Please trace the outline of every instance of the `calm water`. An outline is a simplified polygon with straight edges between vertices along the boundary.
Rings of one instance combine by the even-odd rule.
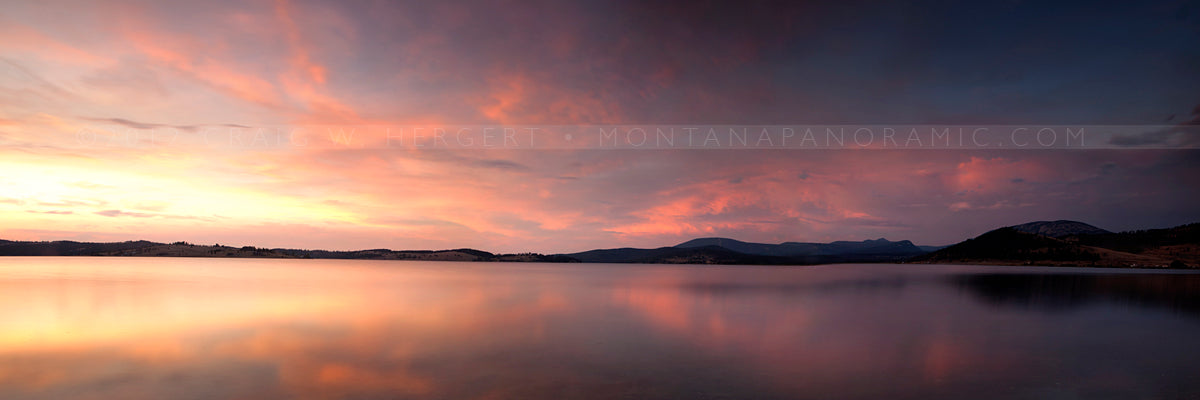
[[[645,398],[885,398],[1062,399],[1198,398],[1200,387],[1200,275],[1100,270],[942,266],[852,265],[789,267],[523,264],[368,261],[121,258],[0,258],[0,399],[138,398],[484,398],[488,399]]]

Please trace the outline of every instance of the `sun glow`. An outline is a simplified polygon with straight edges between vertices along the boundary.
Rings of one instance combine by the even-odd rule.
[[[306,223],[355,222],[358,217],[333,205],[278,194],[268,193],[202,176],[197,176],[186,170],[176,170],[177,176],[167,173],[172,168],[156,169],[151,173],[114,169],[89,168],[83,165],[63,165],[31,164],[5,161],[0,163],[0,171],[21,171],[0,178],[0,187],[4,192],[2,206],[9,221],[24,220],[8,226],[34,225],[47,229],[68,229],[81,223],[123,227],[145,226],[147,222],[159,225],[192,226],[209,223],[235,224],[256,223]]]

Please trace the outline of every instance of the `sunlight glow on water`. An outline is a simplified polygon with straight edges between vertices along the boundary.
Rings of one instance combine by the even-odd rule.
[[[1200,348],[1192,343],[1200,333],[1200,275],[1193,273],[1151,273],[1143,271],[906,265],[843,265],[792,267],[537,264],[310,260],[0,257],[0,399],[104,398],[546,398],[1183,398],[1200,395],[1200,382],[1194,379]]]

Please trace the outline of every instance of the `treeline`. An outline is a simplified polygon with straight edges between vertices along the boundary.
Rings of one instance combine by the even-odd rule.
[[[1193,223],[1172,228],[1162,229],[1138,230],[1115,233],[1092,235],[1080,235],[1067,238],[1067,240],[1081,244],[1105,248],[1132,253],[1137,253],[1163,246],[1190,244],[1200,244],[1200,223]]]

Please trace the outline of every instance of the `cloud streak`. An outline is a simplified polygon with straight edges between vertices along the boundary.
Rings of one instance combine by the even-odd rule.
[[[733,151],[552,151],[390,148],[361,135],[351,144],[325,140],[318,131],[277,142],[253,136],[257,127],[310,126],[525,124],[1044,124],[1159,124],[1166,114],[1186,115],[1200,81],[1186,66],[1200,48],[1177,33],[1172,6],[1100,10],[1084,19],[1102,30],[1077,32],[1040,17],[1063,11],[1045,4],[869,6],[856,2],[731,5],[717,2],[475,3],[364,4],[284,0],[248,5],[219,1],[184,5],[70,2],[66,15],[35,6],[10,7],[0,22],[0,194],[0,238],[49,239],[56,233],[195,242],[239,240],[262,246],[352,249],[477,247],[497,251],[569,251],[600,247],[670,245],[698,236],[726,236],[766,242],[890,238],[944,245],[998,226],[1038,219],[1078,219],[1116,229],[1159,227],[1199,220],[1200,213],[1186,201],[1199,193],[1185,178],[1200,172],[1194,151],[1139,150]],[[1168,130],[1115,139],[1110,144],[1135,148],[1192,141]],[[1121,32],[1140,46],[1111,46],[1110,32]],[[178,129],[168,142],[144,133]],[[207,128],[242,129],[214,139]],[[114,126],[120,131],[81,135],[98,126]],[[994,17],[971,26],[967,14]]]

